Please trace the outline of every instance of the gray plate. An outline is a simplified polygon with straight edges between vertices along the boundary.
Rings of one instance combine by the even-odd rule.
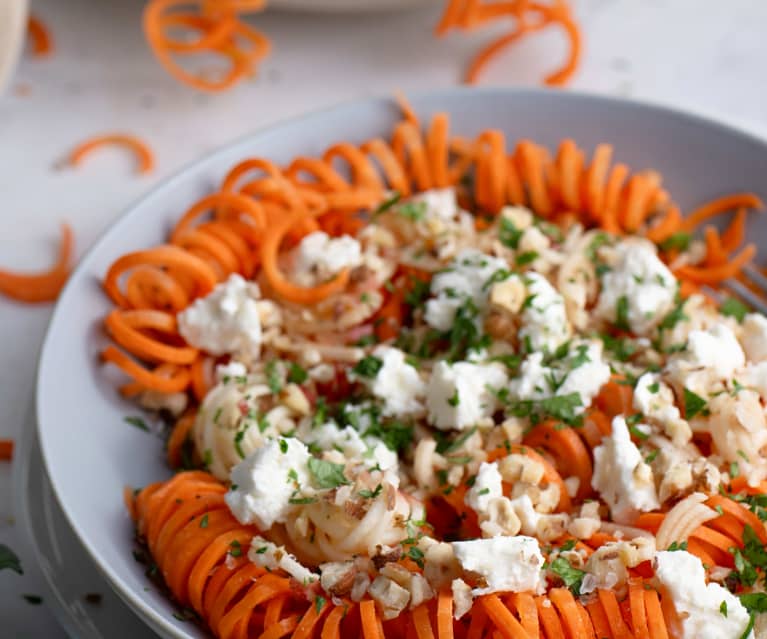
[[[157,635],[148,628],[112,590],[72,530],[54,494],[41,456],[33,412],[31,410],[26,426],[22,431],[23,435],[17,446],[14,463],[15,509],[18,524],[26,535],[35,554],[36,566],[24,566],[27,572],[39,570],[45,580],[47,592],[42,593],[44,600],[71,639],[157,639]],[[86,597],[93,594],[99,595],[101,601],[88,603]]]
[[[296,155],[318,155],[339,139],[357,143],[378,136],[388,137],[401,114],[390,98],[357,101],[275,125],[209,155],[161,185],[133,207],[95,245],[71,277],[53,315],[40,358],[36,404],[41,450],[52,484],[66,517],[96,564],[123,599],[161,636],[176,639],[206,636],[191,625],[174,620],[172,605],[158,592],[144,590],[149,583],[131,555],[132,527],[121,498],[124,486],[141,486],[170,476],[157,437],[124,424],[124,416],[137,413],[135,405],[121,399],[115,389],[122,377],[99,362],[98,352],[107,342],[101,324],[111,307],[99,283],[111,263],[122,254],[162,243],[175,220],[196,200],[209,192],[235,163],[255,154],[285,165]],[[472,137],[488,127],[502,130],[511,144],[526,137],[552,148],[569,136],[590,152],[598,142],[612,143],[616,159],[637,170],[653,167],[663,174],[666,187],[684,211],[710,198],[735,191],[754,190],[764,198],[767,193],[767,145],[761,140],[708,120],[665,108],[571,92],[537,90],[456,88],[414,95],[411,103],[423,119],[436,111],[448,111],[454,134]],[[753,216],[748,230],[749,238],[767,238],[767,216]]]

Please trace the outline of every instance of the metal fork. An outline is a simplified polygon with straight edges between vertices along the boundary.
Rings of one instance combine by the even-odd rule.
[[[723,287],[755,310],[763,314],[767,315],[767,277],[763,274],[754,266],[749,264],[743,268],[741,272],[762,292],[762,295],[757,294],[741,282],[734,279],[728,279],[723,282]],[[722,297],[720,292],[706,287],[706,292],[722,302]]]

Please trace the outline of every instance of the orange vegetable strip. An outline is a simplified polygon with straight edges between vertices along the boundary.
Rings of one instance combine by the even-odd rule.
[[[527,633],[519,622],[502,602],[497,595],[490,594],[480,598],[479,602],[504,639],[530,639]]]
[[[320,639],[340,639],[340,624],[347,612],[346,604],[340,606],[336,606],[330,613],[324,623],[320,637]]]
[[[32,303],[53,301],[58,297],[68,278],[73,251],[73,234],[71,228],[66,224],[62,224],[61,231],[61,239],[56,263],[47,271],[39,273],[28,274],[5,270],[0,270],[0,293],[14,300]]]
[[[604,609],[598,599],[596,599],[586,604],[586,609],[588,613],[596,634],[597,638],[610,637],[611,635],[611,630]]]
[[[190,207],[176,224],[171,235],[171,241],[175,242],[183,232],[190,230],[194,222],[200,217],[211,211],[225,209],[225,213],[219,213],[219,217],[230,218],[237,218],[242,213],[256,229],[263,229],[267,223],[266,214],[262,205],[246,195],[230,192],[220,192],[203,198]]]
[[[166,377],[158,375],[142,367],[114,346],[108,346],[102,351],[101,356],[104,361],[112,363],[140,384],[148,389],[155,390],[166,393],[172,393],[182,391],[188,386],[190,379],[188,371],[184,368],[179,368],[174,376]]]
[[[505,49],[533,31],[543,28],[545,24],[539,25],[518,25],[515,30],[508,34],[498,38],[481,50],[474,58],[471,62],[466,72],[464,79],[465,83],[470,84],[476,84],[481,73],[491,60]]]
[[[732,515],[741,522],[750,526],[756,533],[762,543],[767,544],[767,533],[761,520],[753,513],[732,500],[719,495],[712,495],[706,502],[707,505],[715,509],[720,505],[723,511]]]
[[[619,233],[621,228],[618,222],[618,207],[623,184],[629,172],[628,166],[622,164],[615,164],[609,176],[605,190],[604,207],[601,226],[605,230],[611,233]]]
[[[679,208],[675,205],[671,205],[659,222],[649,227],[645,234],[649,240],[656,243],[660,243],[667,239],[672,235],[680,230],[682,223],[682,217]]]
[[[390,188],[398,192],[401,196],[406,197],[411,194],[411,189],[408,178],[403,167],[391,147],[383,139],[377,138],[368,141],[361,145],[362,151],[369,155],[373,156],[379,163],[383,171],[387,182]]]
[[[610,166],[612,154],[612,146],[605,144],[600,144],[595,148],[592,161],[586,172],[586,204],[593,220],[598,220],[602,217],[605,193],[605,184]]]
[[[0,461],[11,461],[13,457],[14,448],[14,444],[13,440],[9,439],[0,439]]]
[[[535,211],[546,218],[554,211],[549,194],[544,181],[543,162],[546,153],[539,147],[530,141],[522,140],[517,147],[517,160],[521,175],[528,188],[530,204]]]
[[[133,152],[138,161],[138,172],[145,174],[153,171],[155,164],[154,155],[148,144],[134,135],[116,133],[96,136],[88,139],[77,145],[68,155],[68,163],[74,166],[79,165],[92,151],[105,146],[119,146],[124,147]]]
[[[627,189],[627,196],[625,210],[623,213],[623,226],[625,230],[632,233],[637,231],[643,223],[650,210],[651,199],[659,187],[660,180],[658,175],[653,172],[637,174],[630,179]]]
[[[644,587],[642,582],[636,581],[629,582],[629,600],[631,615],[632,630],[636,639],[650,639],[648,623],[645,607],[644,594]]]
[[[609,626],[614,639],[633,639],[633,635],[629,628],[624,621],[614,592],[602,589],[598,589],[598,599],[604,609]]]
[[[684,229],[688,231],[693,230],[703,222],[722,213],[740,208],[755,209],[762,209],[764,205],[760,198],[754,194],[745,192],[733,194],[718,198],[700,207],[694,211],[684,219]]]
[[[174,315],[152,310],[144,310],[122,311],[115,309],[106,317],[105,324],[110,334],[118,344],[140,358],[152,361],[180,364],[190,364],[197,358],[198,350],[187,346],[174,346],[166,344],[139,331],[139,329],[152,329],[164,332],[168,334],[176,334],[176,319]]]
[[[569,209],[578,210],[581,208],[581,198],[580,189],[583,167],[583,154],[580,152],[572,139],[566,139],[560,144],[557,162],[561,184],[561,190],[563,202]]]
[[[188,437],[195,423],[196,415],[195,411],[185,414],[177,420],[172,430],[166,446],[167,452],[167,460],[170,467],[174,469],[181,467],[182,459],[181,450]]]
[[[453,600],[452,593],[447,590],[443,590],[438,594],[437,611],[437,639],[453,639],[454,635],[453,628]]]
[[[589,632],[583,623],[583,619],[578,609],[578,605],[569,589],[565,588],[553,588],[548,593],[550,600],[558,611],[562,622],[570,639],[589,639]]]
[[[722,242],[718,230],[712,226],[706,226],[704,230],[704,237],[706,244],[706,251],[705,266],[720,266],[726,263],[728,258],[727,254],[722,245]]]
[[[565,632],[557,612],[550,599],[545,596],[535,597],[535,601],[541,626],[547,639],[565,639]]]
[[[652,589],[644,590],[644,597],[647,620],[648,620],[648,628],[651,639],[669,639],[659,598],[657,591]]]
[[[478,153],[477,176],[475,188],[477,205],[492,213],[497,213],[505,203],[508,164],[505,154],[505,138],[502,132],[495,130],[489,130],[480,135],[477,141]]]
[[[416,126],[410,122],[406,121],[396,125],[393,133],[391,147],[402,166],[406,167],[416,187],[420,191],[429,190],[432,185],[432,178],[426,150],[420,132]]]
[[[751,261],[756,254],[756,246],[750,243],[738,254],[727,263],[716,267],[705,267],[683,266],[678,269],[675,274],[678,278],[690,281],[697,284],[716,284],[726,279],[737,275],[741,268]]]
[[[371,600],[364,600],[359,603],[360,616],[362,628],[362,636],[366,639],[384,639],[380,634],[375,606],[375,602]]]
[[[424,603],[412,610],[412,618],[418,639],[435,639],[429,615],[428,605]]]
[[[345,269],[328,282],[314,287],[304,287],[296,285],[288,281],[281,272],[278,266],[278,253],[282,240],[292,227],[306,216],[302,213],[289,215],[280,223],[275,224],[265,232],[261,252],[263,271],[265,276],[273,290],[281,297],[289,301],[301,304],[308,304],[315,303],[345,289],[349,280],[349,269]]]
[[[438,113],[432,119],[428,135],[426,141],[426,148],[430,166],[433,183],[434,188],[442,188],[447,187],[450,183],[450,179],[448,169],[448,142],[449,122],[447,114],[443,113]]]
[[[722,235],[721,240],[722,246],[725,251],[730,252],[734,251],[743,243],[745,236],[745,229],[747,218],[747,210],[741,206],[737,211],[733,219],[725,231]]]
[[[538,616],[533,595],[529,593],[514,593],[512,596],[513,603],[521,623],[523,627],[530,637],[538,637],[540,633],[539,627]]]
[[[572,18],[569,13],[560,8],[557,12],[561,14],[557,20],[564,30],[568,38],[570,49],[566,60],[562,67],[545,77],[544,81],[547,85],[554,86],[563,86],[570,80],[577,70],[582,56],[582,39],[579,27]],[[564,7],[560,2],[558,7]]]
[[[373,164],[364,152],[358,147],[346,142],[342,142],[334,145],[327,149],[323,155],[323,161],[331,164],[338,157],[343,159],[348,165],[351,170],[353,184],[357,187],[364,189],[376,191],[380,194],[384,187],[383,183],[376,170]]]
[[[27,27],[27,31],[32,43],[32,53],[34,57],[45,57],[51,54],[53,50],[53,39],[50,31],[46,24],[36,15],[32,14],[28,18]]]

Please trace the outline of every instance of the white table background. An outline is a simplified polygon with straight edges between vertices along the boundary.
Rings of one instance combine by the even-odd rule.
[[[141,0],[41,0],[32,7],[53,29],[56,50],[50,59],[24,59],[5,97],[0,98],[0,266],[35,269],[46,266],[56,245],[59,221],[66,218],[75,228],[79,256],[130,203],[183,165],[240,136],[275,121],[352,98],[456,84],[471,53],[498,28],[469,36],[456,34],[438,41],[430,36],[439,10],[371,16],[332,16],[274,13],[256,16],[253,22],[271,36],[274,49],[257,78],[224,95],[203,95],[175,84],[151,58],[140,31]],[[763,72],[767,53],[767,3],[762,0],[574,0],[585,31],[585,58],[572,88],[675,105],[711,116],[767,137],[767,81]],[[19,437],[33,387],[36,356],[51,310],[50,306],[25,306],[0,298],[0,437]],[[0,635],[12,637],[64,637],[45,606],[31,606],[20,597],[39,588],[32,577],[0,572]],[[565,48],[559,33],[531,37],[493,63],[482,80],[487,84],[532,84],[559,60]],[[144,178],[134,175],[131,156],[107,149],[76,170],[55,167],[67,150],[86,136],[109,131],[133,132],[152,142],[157,156],[157,172]],[[27,563],[32,558],[22,534],[14,528],[10,464],[0,464],[0,542],[11,545]]]

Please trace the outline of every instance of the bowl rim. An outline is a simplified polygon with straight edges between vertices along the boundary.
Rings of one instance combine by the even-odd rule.
[[[70,512],[53,476],[50,460],[56,452],[48,449],[41,417],[44,400],[40,382],[50,349],[52,327],[60,321],[62,304],[75,282],[81,278],[109,238],[131,224],[135,211],[161,192],[175,188],[176,183],[197,171],[199,166],[229,152],[237,146],[255,143],[263,136],[271,135],[314,119],[320,119],[338,110],[361,108],[368,104],[390,105],[397,108],[391,94],[349,99],[295,116],[267,124],[227,142],[213,150],[188,162],[133,201],[84,253],[69,278],[52,313],[41,347],[35,375],[34,407],[36,418],[36,426],[45,469],[50,478],[53,491],[71,528],[109,584],[149,627],[165,636],[180,639],[188,639],[188,633],[179,633],[179,629],[156,611],[125,583],[121,577],[89,542],[87,532]],[[696,125],[709,128],[761,147],[767,157],[767,139],[745,129],[702,114],[651,101],[628,99],[586,91],[566,91],[546,88],[496,87],[456,87],[408,91],[406,96],[416,103],[420,100],[447,100],[452,97],[471,96],[477,100],[486,100],[495,97],[509,98],[524,96],[529,98],[560,99],[586,105],[596,104],[649,111],[663,117],[679,118]]]

